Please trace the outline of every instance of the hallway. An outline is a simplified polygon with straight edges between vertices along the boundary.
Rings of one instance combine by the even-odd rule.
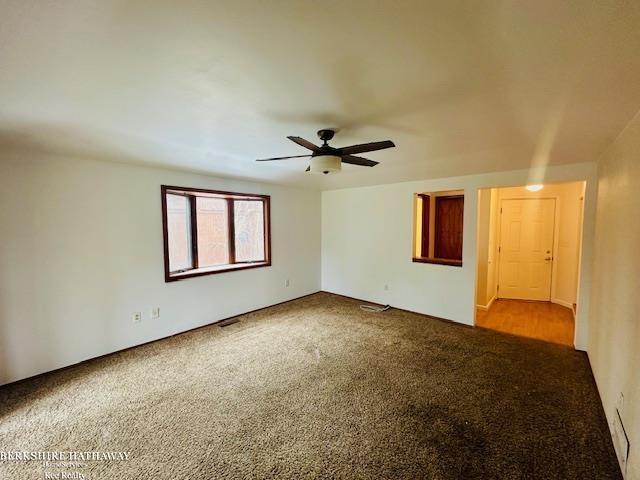
[[[565,307],[548,302],[497,299],[492,305],[488,311],[477,309],[476,326],[499,331],[505,333],[537,339],[574,347],[574,319],[571,310]]]

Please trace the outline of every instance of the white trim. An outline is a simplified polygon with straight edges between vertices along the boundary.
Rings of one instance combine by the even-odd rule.
[[[555,298],[551,298],[551,303],[557,304],[570,309],[571,309],[573,313],[573,305],[571,302],[567,302],[567,301]]]
[[[491,307],[493,303],[497,298],[497,294],[494,294],[493,296],[486,305],[481,305],[477,304],[476,307],[477,308],[484,311],[488,311]]]
[[[598,382],[598,379],[594,373],[593,367],[588,350],[584,349],[589,365],[590,370],[591,368],[594,383],[595,383],[597,394],[604,411],[605,415],[606,421],[612,442],[615,442],[614,423],[611,417],[612,413],[606,408],[602,399],[601,392],[602,391]],[[626,478],[626,472],[623,472],[623,480]],[[617,451],[616,453],[616,457],[619,465],[619,461],[617,457]],[[614,412],[616,410],[614,407]]]
[[[551,278],[550,301],[553,301],[557,293],[558,273],[557,275],[558,267],[558,263],[557,259],[560,252],[560,224],[562,220],[561,216],[562,208],[562,201],[561,196],[555,194],[554,225],[554,235],[552,255],[552,269]]]

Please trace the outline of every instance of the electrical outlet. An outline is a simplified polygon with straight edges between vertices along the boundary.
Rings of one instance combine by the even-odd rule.
[[[158,319],[160,316],[160,309],[159,307],[155,307],[151,309],[151,318],[154,319]]]
[[[384,286],[384,290],[387,291],[389,290],[389,288],[388,284],[385,284]]]
[[[285,284],[286,287],[289,287],[290,285],[290,280],[288,279],[286,279]]]
[[[134,312],[132,315],[132,320],[134,323],[138,323],[141,322],[142,318],[142,316],[141,312]]]

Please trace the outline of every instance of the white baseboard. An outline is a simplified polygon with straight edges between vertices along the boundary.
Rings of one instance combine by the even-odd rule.
[[[565,300],[558,299],[552,298],[551,301],[553,303],[563,306],[572,310],[573,312],[573,303],[565,301]]]
[[[586,355],[596,388],[597,394],[604,411],[613,445],[615,450],[616,435],[613,418],[617,409],[616,407],[612,405],[610,410],[604,403],[602,399],[598,375],[597,377],[593,368],[589,354],[589,352],[585,350]],[[628,471],[621,465],[616,451],[616,455],[621,472],[623,480],[627,478]]]
[[[494,295],[489,301],[487,304],[488,305],[476,305],[477,308],[484,311],[488,311],[497,297],[497,295]]]

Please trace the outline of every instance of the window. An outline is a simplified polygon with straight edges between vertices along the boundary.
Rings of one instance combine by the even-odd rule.
[[[190,188],[161,186],[165,257],[165,282],[173,281],[196,276],[270,265],[269,196],[245,194]]]
[[[413,262],[432,263],[456,266],[462,266],[463,215],[464,211],[464,196],[462,191],[448,192],[422,193],[415,195],[415,214],[414,219],[415,235]]]

